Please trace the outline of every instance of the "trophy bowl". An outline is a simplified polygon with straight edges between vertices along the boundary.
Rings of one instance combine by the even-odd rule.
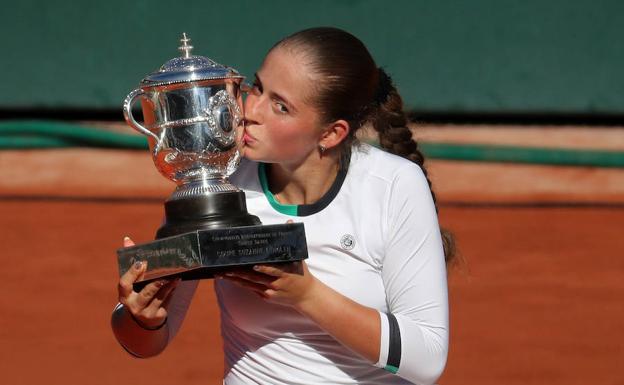
[[[182,186],[199,181],[213,181],[218,185],[235,170],[238,162],[237,137],[237,127],[242,121],[242,100],[240,88],[243,77],[233,68],[223,66],[205,57],[191,55],[192,46],[188,44],[189,40],[184,33],[179,50],[183,51],[183,56],[169,60],[157,71],[144,78],[141,82],[141,87],[131,92],[126,98],[123,105],[124,117],[130,126],[147,136],[154,163],[162,175]],[[138,98],[141,102],[144,119],[144,126],[137,122],[133,117],[131,107]]]
[[[154,164],[161,174],[176,183],[177,187],[165,204],[166,222],[157,234],[158,238],[202,228],[260,224],[260,220],[246,212],[243,193],[226,180],[235,171],[240,158],[237,129],[242,120],[242,105],[241,84],[244,78],[233,68],[221,65],[206,57],[191,55],[190,39],[184,33],[180,48],[182,56],[169,60],[157,71],[147,76],[141,81],[140,88],[133,90],[126,98],[123,105],[124,116],[129,125],[147,137]],[[144,120],[143,125],[137,122],[132,115],[132,106],[137,100],[141,101]]]

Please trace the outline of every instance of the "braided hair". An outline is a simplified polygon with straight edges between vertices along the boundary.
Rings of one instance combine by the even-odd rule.
[[[435,205],[436,199],[424,162],[424,157],[412,135],[406,114],[403,110],[403,101],[391,79],[383,69],[378,68],[364,44],[352,34],[336,28],[328,27],[322,27],[303,30],[287,37],[277,43],[272,49],[286,49],[301,54],[306,66],[310,71],[309,76],[314,80],[315,92],[312,102],[318,109],[323,123],[328,123],[341,119],[347,120],[351,129],[341,145],[341,161],[344,165],[350,157],[351,149],[356,141],[356,132],[366,124],[370,124],[378,134],[381,147],[389,152],[405,158],[417,164],[422,170],[427,180]],[[455,248],[453,235],[445,229],[441,229],[445,258],[448,264],[455,255]]]
[[[418,147],[418,143],[413,139],[411,131],[408,126],[408,120],[403,108],[403,101],[391,79],[383,69],[379,67],[379,86],[376,95],[375,100],[379,107],[373,110],[370,119],[375,130],[378,134],[381,147],[392,153],[405,158],[419,165],[426,178],[437,213],[436,198],[428,172],[424,164],[426,159]],[[445,257],[448,264],[455,255],[455,245],[454,238],[451,232],[441,227],[441,232]]]

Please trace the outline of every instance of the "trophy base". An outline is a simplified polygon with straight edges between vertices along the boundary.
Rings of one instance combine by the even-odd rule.
[[[255,216],[247,213],[244,191],[232,191],[172,200],[165,202],[165,222],[156,233],[156,239],[162,238],[198,230],[245,226],[260,225],[261,221]]]
[[[249,267],[258,264],[284,263],[304,260],[308,257],[304,226],[301,222],[273,225],[262,225],[200,230],[159,239],[151,242],[117,250],[120,276],[129,270],[136,261],[147,261],[147,268],[143,280],[134,283],[134,289],[138,291],[150,282],[161,278],[189,280],[213,278],[217,274],[233,269]]]
[[[303,224],[286,224],[263,226],[257,217],[247,212],[244,191],[230,191],[170,200],[165,203],[166,220],[157,232],[155,241],[117,250],[120,276],[124,274],[137,261],[147,261],[147,269],[142,280],[134,283],[134,289],[138,291],[148,283],[160,278],[189,280],[213,278],[215,274],[256,264],[281,263],[299,261],[307,258],[307,248]]]

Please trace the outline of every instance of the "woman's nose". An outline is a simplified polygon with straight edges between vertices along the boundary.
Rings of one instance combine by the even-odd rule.
[[[248,124],[251,123],[257,123],[260,117],[258,109],[259,101],[259,97],[249,92],[245,100],[244,109],[245,120]]]

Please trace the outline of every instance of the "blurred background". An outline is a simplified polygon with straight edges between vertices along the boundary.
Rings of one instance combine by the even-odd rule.
[[[176,55],[182,31],[190,36],[195,53],[236,68],[250,79],[272,45],[285,36],[310,26],[339,26],[359,37],[398,86],[412,121],[413,133],[425,153],[439,203],[441,224],[454,232],[463,261],[450,269],[451,347],[446,371],[440,384],[623,384],[624,334],[621,327],[624,272],[624,71],[624,2],[612,0],[493,1],[374,1],[370,0],[264,1],[132,1],[83,2],[26,0],[3,3],[0,15],[1,82],[0,103],[0,238],[3,247],[0,283],[0,370],[6,384],[111,384],[220,383],[223,367],[216,305],[210,281],[203,281],[180,334],[164,354],[148,361],[131,358],[116,343],[107,323],[116,300],[117,263],[115,252],[126,234],[142,242],[152,239],[164,212],[162,203],[175,187],[154,168],[144,139],[123,122],[122,99],[148,74]]]

